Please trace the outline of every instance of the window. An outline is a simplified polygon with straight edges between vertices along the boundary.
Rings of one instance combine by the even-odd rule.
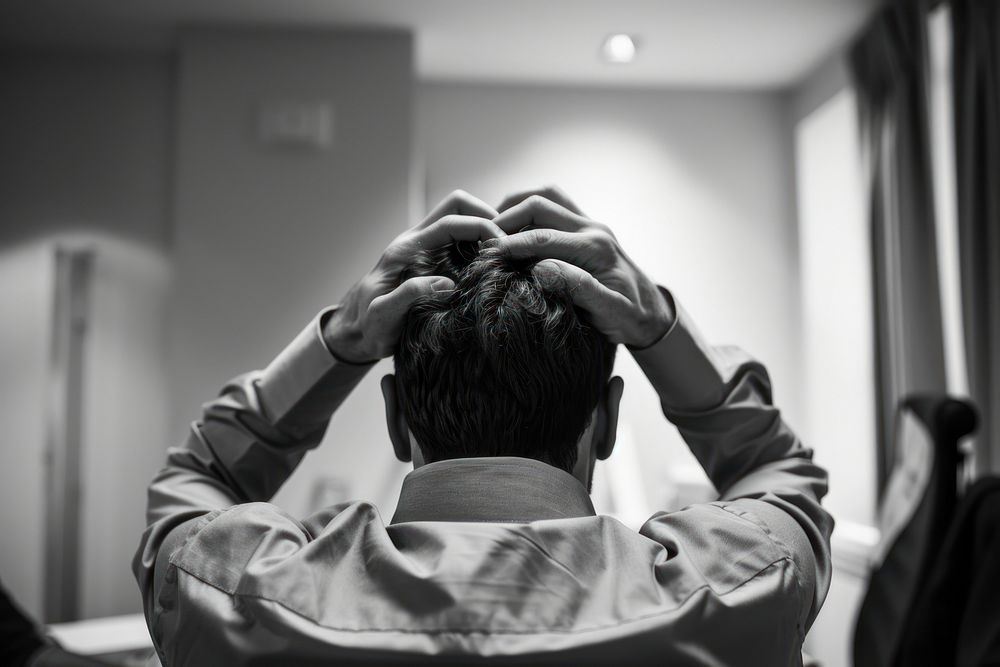
[[[817,462],[829,469],[832,484],[825,505],[839,521],[871,526],[874,522],[875,494],[875,443],[873,325],[870,239],[866,214],[855,97],[851,89],[844,89],[801,121],[796,128],[795,141],[803,322],[803,375],[805,424],[800,428],[804,441],[814,448]]]

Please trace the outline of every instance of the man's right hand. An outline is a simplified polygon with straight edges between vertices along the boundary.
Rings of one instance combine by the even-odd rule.
[[[564,284],[569,288],[574,304],[588,312],[594,325],[612,342],[640,349],[656,343],[669,329],[675,317],[672,306],[659,288],[625,253],[608,226],[584,217],[561,191],[549,189],[537,194],[523,193],[507,199],[501,207],[503,211],[492,221],[507,234],[485,242],[483,247],[495,247],[511,257],[540,259],[533,270],[539,282]]]
[[[377,361],[392,354],[398,341],[404,318],[410,307],[420,297],[431,292],[451,289],[455,286],[449,278],[441,276],[427,276],[415,277],[400,283],[400,276],[418,253],[440,247],[456,241],[474,241],[504,237],[505,233],[491,221],[498,214],[492,207],[462,190],[453,192],[434,208],[422,222],[398,236],[383,252],[373,269],[350,289],[324,327],[324,340],[333,354],[343,361],[360,364]]]

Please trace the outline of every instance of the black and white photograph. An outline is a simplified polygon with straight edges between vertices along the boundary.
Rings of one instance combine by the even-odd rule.
[[[995,0],[5,0],[0,9],[0,667],[65,667],[505,665],[769,667],[1000,667],[1000,3]]]

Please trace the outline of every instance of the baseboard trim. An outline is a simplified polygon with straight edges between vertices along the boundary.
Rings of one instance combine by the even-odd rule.
[[[869,525],[846,521],[838,521],[834,530],[831,540],[833,567],[838,571],[859,578],[866,579],[874,564],[874,557],[881,535],[877,528]]]

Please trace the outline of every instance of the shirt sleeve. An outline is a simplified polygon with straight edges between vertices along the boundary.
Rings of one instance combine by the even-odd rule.
[[[738,348],[708,346],[685,312],[665,289],[668,300],[675,305],[676,320],[670,329],[656,345],[631,352],[658,393],[664,415],[676,426],[730,511],[748,513],[772,541],[787,551],[799,574],[803,625],[807,629],[818,612],[828,589],[831,575],[830,546],[833,519],[819,504],[829,485],[826,471],[812,461],[812,451],[804,446],[773,405],[770,379],[765,367]]]
[[[166,465],[153,478],[148,490],[146,527],[132,565],[143,597],[147,618],[170,553],[181,544],[192,529],[231,505],[269,500],[295,469],[307,451],[320,444],[332,414],[374,364],[356,365],[338,360],[326,346],[322,336],[322,327],[333,308],[321,312],[264,370],[247,373],[227,383],[217,398],[204,405],[200,420],[194,422],[183,445],[168,450]]]

